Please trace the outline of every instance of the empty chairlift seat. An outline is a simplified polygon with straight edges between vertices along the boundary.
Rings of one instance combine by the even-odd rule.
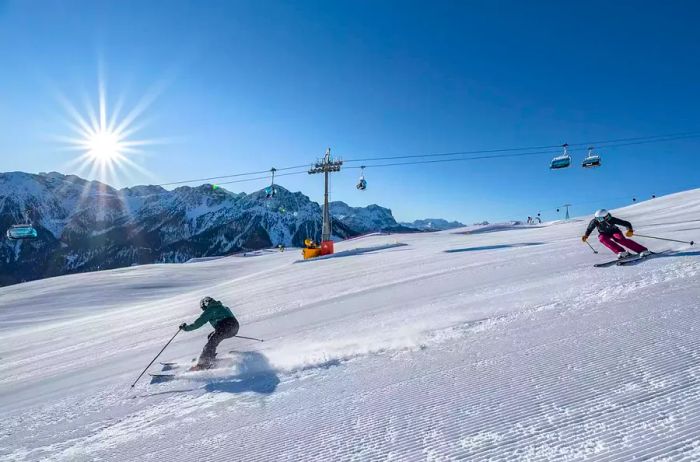
[[[17,225],[13,225],[7,230],[6,234],[7,238],[12,240],[33,239],[38,237],[38,234],[36,230],[32,225],[28,224],[21,224]]]
[[[588,153],[585,159],[583,160],[582,165],[583,168],[590,168],[599,167],[601,164],[601,159],[600,155],[593,153],[593,147],[588,147]]]
[[[564,150],[563,154],[553,158],[550,164],[550,169],[560,169],[569,167],[571,163],[571,158],[568,152],[567,147],[568,149],[568,143],[563,145]]]
[[[365,180],[364,173],[365,166],[361,166],[361,175],[357,185],[356,186],[357,189],[362,191],[366,190],[367,186],[367,181]]]

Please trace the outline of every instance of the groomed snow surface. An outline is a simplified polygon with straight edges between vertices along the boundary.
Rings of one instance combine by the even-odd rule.
[[[456,230],[433,234],[377,235],[337,244],[335,257],[303,262],[298,251],[262,252],[186,264],[154,265],[55,278],[0,288],[0,460],[137,461],[540,460],[700,460],[700,248],[640,238],[650,249],[676,251],[634,265],[593,269],[592,265],[612,256],[592,237],[598,256],[579,240],[588,220],[576,220],[476,233]],[[147,375],[132,389],[129,385],[182,323],[199,315],[198,300],[208,294],[229,305],[242,323],[240,334],[265,338],[265,343],[236,339],[225,340],[219,349],[225,368],[182,375],[178,380],[154,384]],[[700,189],[644,202],[618,211],[616,215],[631,220],[639,233],[691,241],[700,236]],[[201,349],[211,328],[179,334],[161,358],[187,367]]]

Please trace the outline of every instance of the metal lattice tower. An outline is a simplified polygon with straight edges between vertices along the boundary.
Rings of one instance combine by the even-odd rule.
[[[569,220],[570,218],[569,211],[569,207],[571,207],[571,204],[565,204],[561,206],[564,207],[565,207],[566,211],[565,212],[565,220]]]
[[[325,181],[325,187],[323,213],[322,237],[321,241],[327,241],[331,239],[331,229],[329,203],[329,173],[335,172],[339,172],[343,163],[343,160],[335,160],[330,157],[330,148],[327,148],[326,154],[322,160],[317,161],[313,167],[307,172],[310,174],[324,173]]]

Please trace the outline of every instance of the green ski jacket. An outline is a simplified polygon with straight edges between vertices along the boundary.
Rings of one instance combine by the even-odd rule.
[[[215,328],[218,323],[223,320],[229,318],[234,318],[234,316],[230,309],[218,301],[213,301],[193,323],[185,325],[183,328],[184,331],[190,331],[198,329],[208,322]]]

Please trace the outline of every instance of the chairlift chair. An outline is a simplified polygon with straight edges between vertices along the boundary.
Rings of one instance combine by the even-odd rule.
[[[272,179],[271,184],[269,187],[265,188],[266,198],[269,199],[274,198],[276,195],[277,191],[275,187],[274,180],[276,170],[274,167],[271,169]]]
[[[365,166],[361,166],[361,176],[357,185],[356,186],[357,189],[363,191],[365,190],[367,186],[367,182],[364,177],[364,172]]]
[[[270,186],[266,187],[264,191],[265,191],[266,197],[268,199],[274,198],[276,195],[276,190],[273,186]]]
[[[560,155],[553,158],[550,164],[550,169],[560,169],[569,167],[571,163],[571,158],[568,152],[567,147],[568,149],[568,144],[561,145],[564,149],[564,153]]]
[[[13,225],[6,231],[6,235],[8,239],[13,240],[18,240],[33,239],[38,237],[38,234],[35,228],[30,224],[16,224],[18,225]]]
[[[588,153],[585,159],[583,160],[582,165],[583,168],[592,168],[601,166],[601,159],[600,155],[593,153],[593,147],[588,147]]]

